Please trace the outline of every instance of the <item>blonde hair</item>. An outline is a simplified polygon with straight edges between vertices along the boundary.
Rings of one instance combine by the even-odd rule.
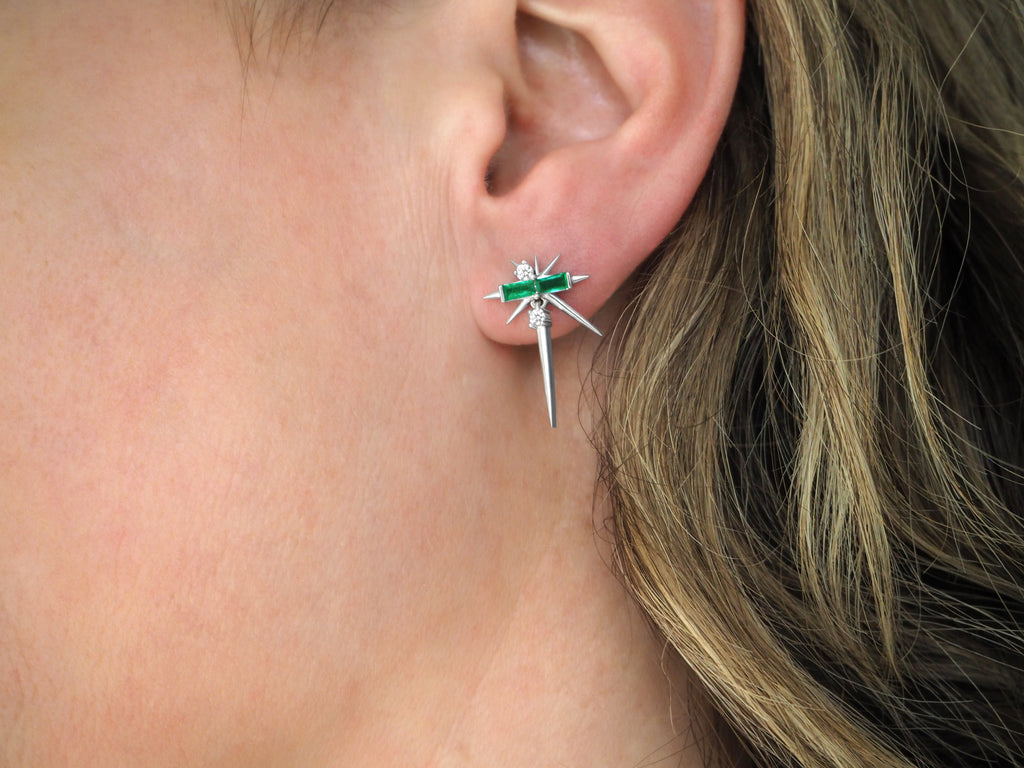
[[[618,565],[637,600],[669,644],[682,656],[758,764],[768,766],[1024,766],[1024,273],[1024,5],[1018,0],[749,0],[748,51],[734,110],[709,176],[683,221],[639,277],[635,299],[613,346],[600,445],[604,479],[613,503]]]

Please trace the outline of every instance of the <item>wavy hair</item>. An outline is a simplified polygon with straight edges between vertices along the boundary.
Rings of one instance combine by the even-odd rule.
[[[1024,5],[1018,0],[749,0],[748,44],[735,106],[708,179],[683,220],[639,276],[634,300],[611,347],[600,447],[604,482],[612,499],[617,566],[656,628],[691,668],[759,766],[1024,766],[1024,181]]]

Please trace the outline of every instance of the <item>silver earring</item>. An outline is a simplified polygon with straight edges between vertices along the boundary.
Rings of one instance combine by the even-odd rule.
[[[508,320],[507,325],[529,306],[529,326],[537,331],[539,349],[549,418],[551,427],[556,427],[555,386],[552,364],[551,315],[547,308],[550,303],[599,336],[601,332],[564,301],[554,294],[568,290],[578,283],[588,279],[589,275],[574,276],[567,272],[549,274],[560,257],[559,254],[542,273],[535,259],[533,266],[524,260],[518,264],[512,262],[515,272],[516,282],[501,285],[498,291],[483,297],[487,299],[500,299],[503,303],[519,300],[519,304]]]

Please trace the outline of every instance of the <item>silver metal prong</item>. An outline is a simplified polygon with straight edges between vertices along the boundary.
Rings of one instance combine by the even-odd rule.
[[[539,275],[540,277],[544,277],[549,275],[551,270],[560,258],[560,254],[558,254],[547,267],[544,272]]]
[[[556,427],[555,383],[552,365],[552,345],[550,327],[545,325],[537,328],[538,342],[540,357],[550,424],[552,428]]]
[[[590,275],[570,275],[570,281],[573,286],[585,280],[589,279]]]
[[[501,294],[500,290],[493,293],[487,295],[482,298],[486,299],[501,299]]]
[[[530,298],[523,299],[519,305],[516,309],[508,319],[506,325],[510,324],[530,303],[532,301],[532,297],[528,297]]]
[[[577,322],[598,335],[603,336],[601,332],[573,308],[556,296],[552,294],[546,296],[549,302],[553,304],[577,321]]]

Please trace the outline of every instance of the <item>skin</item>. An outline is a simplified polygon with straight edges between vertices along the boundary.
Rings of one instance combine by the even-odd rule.
[[[0,488],[0,761],[1,765],[150,766],[624,766],[682,751],[682,764],[697,764],[682,670],[668,684],[660,649],[608,567],[609,547],[594,524],[608,513],[595,489],[594,456],[575,410],[580,377],[595,349],[589,337],[576,332],[555,343],[561,423],[556,433],[547,426],[535,348],[497,345],[477,331],[462,270],[471,224],[445,174],[465,163],[464,140],[490,128],[461,117],[474,93],[493,86],[464,70],[466,52],[449,45],[451,3],[432,3],[377,24],[335,17],[312,46],[301,40],[244,75],[229,19],[210,3],[97,1],[87,4],[5,3],[0,11],[0,189]]]

